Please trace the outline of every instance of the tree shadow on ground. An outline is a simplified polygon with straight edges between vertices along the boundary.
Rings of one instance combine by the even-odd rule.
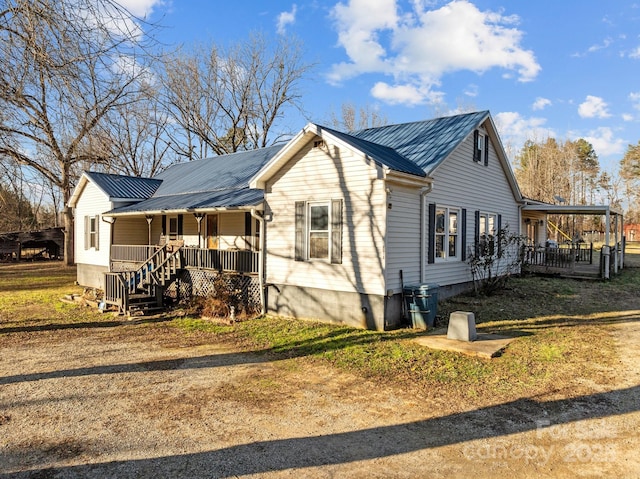
[[[202,452],[161,457],[55,467],[38,468],[36,464],[28,471],[9,470],[2,477],[24,478],[45,477],[152,477],[159,474],[165,477],[233,477],[302,468],[330,466],[388,457],[463,443],[467,443],[462,454],[469,460],[469,468],[473,467],[474,446],[470,441],[494,438],[537,430],[536,438],[558,435],[558,428],[565,428],[564,433],[569,441],[582,438],[572,437],[579,428],[571,424],[590,419],[601,419],[636,412],[640,409],[640,386],[630,388],[567,399],[540,402],[528,399],[521,399],[507,403],[420,421],[342,432],[303,437],[259,441]],[[3,451],[8,464],[15,463],[21,456],[22,451],[9,448]],[[608,437],[616,437],[618,431],[611,429]],[[537,447],[534,438],[527,448]]]

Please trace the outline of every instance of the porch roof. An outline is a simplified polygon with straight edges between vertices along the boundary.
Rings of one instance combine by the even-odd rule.
[[[227,189],[216,191],[189,193],[153,197],[138,203],[114,209],[104,214],[106,216],[115,216],[150,214],[157,214],[169,212],[182,212],[187,211],[192,212],[232,208],[252,207],[262,204],[264,197],[264,190],[245,188]]]
[[[539,202],[532,202],[523,206],[522,210],[527,211],[540,212],[550,214],[576,214],[599,215],[604,215],[608,214],[613,215],[622,215],[622,212],[609,205],[559,205],[547,204]]]

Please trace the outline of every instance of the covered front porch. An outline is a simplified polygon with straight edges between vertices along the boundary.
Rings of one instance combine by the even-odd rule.
[[[247,274],[259,274],[261,262],[261,236],[262,216],[255,210],[225,210],[202,212],[159,212],[155,214],[116,216],[112,217],[112,237],[110,256],[110,271],[114,272],[130,270],[145,262],[162,246],[169,243],[180,246],[182,267]]]
[[[262,242],[263,220],[259,209],[235,208],[231,209],[211,209],[207,211],[165,211],[140,214],[113,215],[110,219],[112,233],[109,261],[109,269],[105,281],[105,302],[119,307],[120,311],[130,313],[135,300],[142,300],[148,309],[160,309],[166,296],[178,299],[193,295],[206,296],[214,292],[213,281],[217,275],[224,274],[235,284],[248,289],[251,303],[263,308],[263,246]]]
[[[618,273],[624,266],[624,254],[623,217],[622,213],[608,205],[554,205],[528,200],[522,210],[522,229],[527,239],[522,251],[523,269],[528,271],[577,278],[609,279],[613,275]],[[600,225],[596,232],[581,230],[574,225],[584,224],[584,220],[576,222],[575,218],[598,218]],[[573,229],[565,231],[558,225],[559,221],[553,220],[565,215],[572,219]]]

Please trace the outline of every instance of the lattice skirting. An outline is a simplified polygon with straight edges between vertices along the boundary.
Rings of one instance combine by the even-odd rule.
[[[205,297],[215,295],[214,280],[219,273],[212,271],[208,271],[192,269],[186,269],[181,271],[178,277],[165,291],[165,295],[174,299],[180,300],[194,296]],[[225,276],[232,284],[233,289],[242,291],[242,304],[249,310],[260,310],[260,290],[258,277],[239,274],[232,274],[226,273]]]

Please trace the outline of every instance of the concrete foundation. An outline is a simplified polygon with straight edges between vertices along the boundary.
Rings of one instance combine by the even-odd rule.
[[[77,280],[78,284],[84,287],[96,288],[99,289],[104,290],[105,286],[105,280],[104,273],[108,272],[109,268],[105,266],[77,263]]]
[[[374,330],[385,330],[397,328],[401,323],[401,317],[402,299],[401,295],[387,296],[350,292],[345,292],[278,284],[269,286],[267,290],[267,312],[274,314],[297,318],[315,319],[362,328]]]

